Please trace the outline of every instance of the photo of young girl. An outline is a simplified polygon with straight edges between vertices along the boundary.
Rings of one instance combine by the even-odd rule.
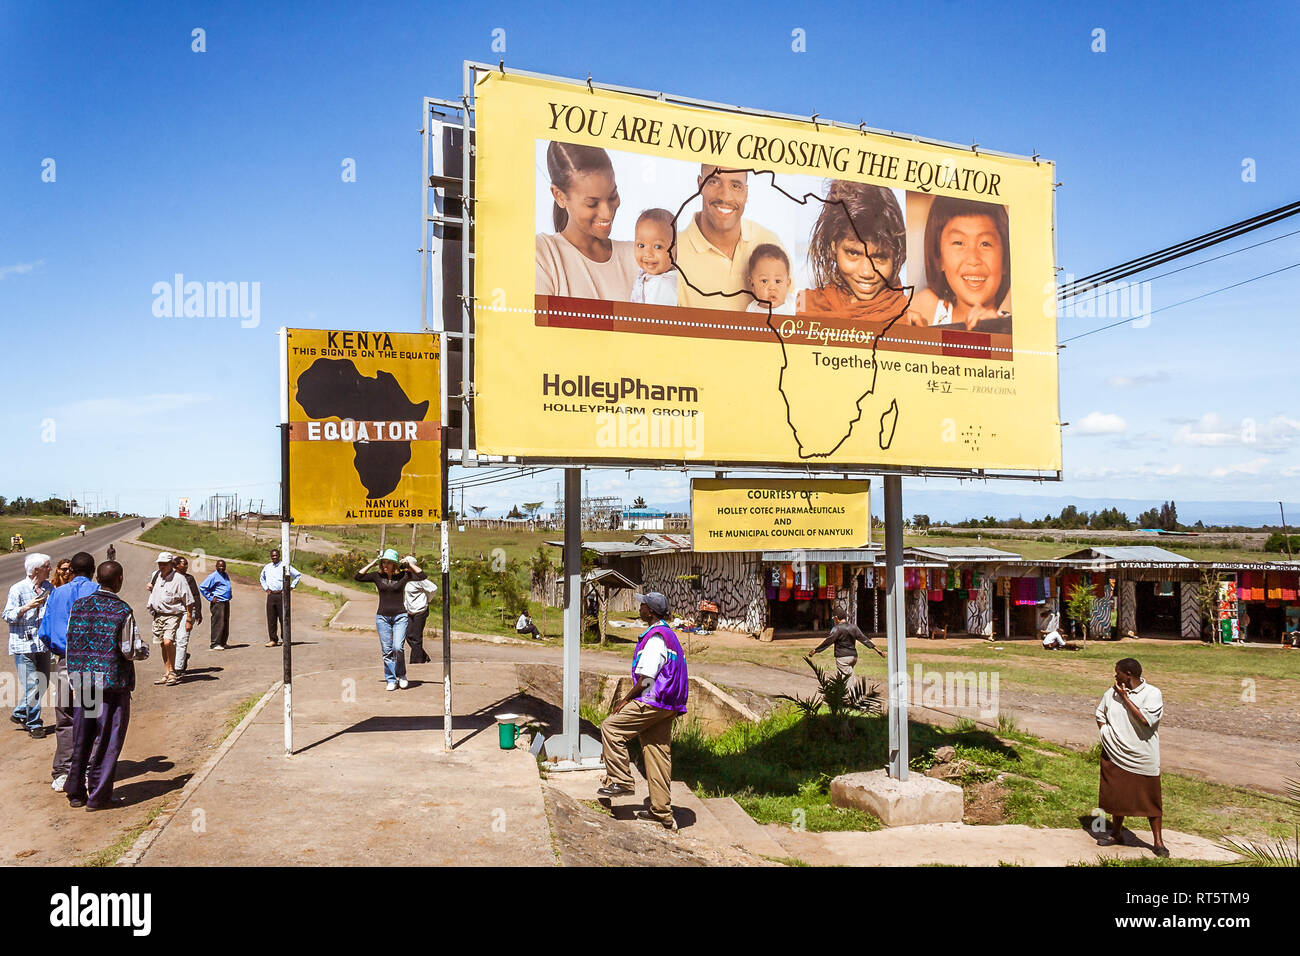
[[[781,247],[775,244],[765,243],[756,247],[750,256],[747,268],[749,287],[756,300],[748,304],[747,311],[756,313],[780,315],[794,315],[795,298],[789,257]]]
[[[925,272],[925,287],[916,292],[908,317],[910,323],[923,325],[953,325],[993,332],[1011,332],[1011,276],[1008,214],[1005,206],[954,197],[940,196],[933,200],[926,215],[922,248]]]
[[[635,222],[634,255],[640,270],[635,278],[630,297],[631,302],[657,305],[676,306],[678,273],[673,259],[674,219],[671,211],[661,208],[651,208],[643,211]]]
[[[899,274],[906,260],[906,230],[902,210],[892,190],[882,186],[837,180],[831,182],[822,210],[811,235],[808,257],[814,287],[799,293],[798,314],[831,315],[862,321],[884,322],[901,317],[907,309],[908,295],[899,286]]]

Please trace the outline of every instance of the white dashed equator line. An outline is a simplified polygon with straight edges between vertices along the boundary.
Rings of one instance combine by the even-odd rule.
[[[758,325],[736,325],[680,320],[552,310],[547,310],[541,314],[561,317],[646,324],[746,332],[772,332],[771,328],[765,323]],[[972,350],[1018,355],[1057,356],[1056,350],[1021,349],[971,343],[938,342],[921,339],[886,337],[878,338],[881,343],[916,345],[935,348]],[[536,308],[494,306],[476,303],[476,310],[488,312],[538,315]],[[826,347],[838,347],[838,342],[822,342],[820,338],[807,333],[801,333],[808,339]],[[864,332],[870,338],[876,333]],[[799,333],[785,337],[797,338]]]

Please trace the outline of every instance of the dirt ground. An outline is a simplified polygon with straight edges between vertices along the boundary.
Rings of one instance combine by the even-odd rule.
[[[210,652],[207,614],[189,643],[194,653],[189,680],[176,687],[154,686],[164,670],[157,646],[151,648],[151,659],[137,665],[137,684],[125,746],[118,767],[115,796],[122,798],[122,806],[94,814],[69,808],[65,796],[50,789],[54,735],[36,741],[16,729],[0,733],[0,760],[6,770],[0,777],[0,864],[78,865],[95,852],[116,843],[127,829],[147,822],[169,796],[183,787],[227,731],[227,721],[243,701],[261,696],[282,674],[281,649],[265,648],[265,604],[260,589],[237,584],[232,605],[230,651]],[[144,587],[154,566],[155,549],[118,542],[117,559],[124,567],[126,580],[121,596],[135,608],[142,629],[148,623]],[[333,607],[321,599],[299,594],[294,597],[293,612],[298,619],[319,622]],[[53,723],[53,709],[43,707],[43,720]]]
[[[608,813],[583,804],[551,786],[545,786],[544,791],[547,812],[562,866],[777,866],[782,865],[746,852],[738,847],[710,845],[680,832],[670,833],[655,825],[616,821]]]

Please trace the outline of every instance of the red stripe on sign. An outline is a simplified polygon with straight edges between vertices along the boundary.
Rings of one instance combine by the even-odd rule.
[[[828,314],[770,315],[750,312],[650,305],[569,297],[535,296],[535,322],[536,326],[704,339],[780,343],[787,345],[889,351],[1011,360],[1012,335],[880,322],[868,322]]]
[[[943,355],[982,359],[994,357],[990,347],[990,333],[973,332],[962,330],[942,329]]]

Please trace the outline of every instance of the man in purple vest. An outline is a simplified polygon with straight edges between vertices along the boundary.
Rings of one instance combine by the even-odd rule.
[[[668,606],[663,593],[649,592],[635,595],[640,603],[640,617],[648,626],[639,639],[633,658],[633,686],[625,697],[615,702],[601,729],[606,776],[597,792],[602,797],[613,797],[634,794],[634,782],[630,769],[628,742],[635,737],[641,741],[650,796],[650,809],[636,811],[637,820],[657,823],[670,830],[678,829],[671,808],[671,734],[674,718],[686,712],[689,686],[684,654],[677,636],[667,624]]]

